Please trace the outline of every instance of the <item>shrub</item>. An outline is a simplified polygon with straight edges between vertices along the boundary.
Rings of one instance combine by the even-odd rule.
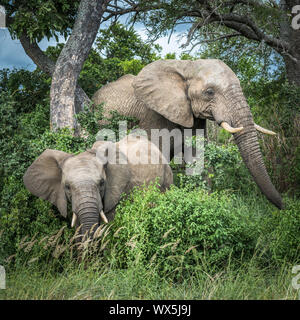
[[[285,210],[281,211],[274,211],[270,217],[264,221],[263,225],[265,229],[264,234],[267,239],[266,242],[269,247],[269,255],[271,260],[278,264],[288,261],[292,263],[299,263],[300,259],[300,199],[285,198]]]
[[[295,264],[299,262],[300,256],[300,209],[300,201],[285,198],[286,209],[280,211],[265,200],[263,196],[249,195],[249,199],[226,190],[208,194],[205,190],[197,188],[193,190],[174,186],[162,194],[155,184],[147,188],[135,188],[134,192],[119,204],[115,219],[111,225],[109,237],[109,247],[106,258],[120,268],[127,268],[134,265],[156,270],[160,275],[175,278],[186,277],[187,273],[194,273],[198,270],[211,270],[208,272],[217,272],[224,269],[228,264],[237,265],[248,263],[252,260],[261,267],[274,269],[285,263]]]
[[[258,189],[250,175],[250,174],[243,161],[236,145],[229,143],[225,145],[220,145],[213,141],[205,143],[204,164],[203,170],[201,175],[187,175],[183,172],[179,172],[176,184],[181,187],[191,188],[200,187],[212,191],[231,190],[246,194],[258,191]],[[175,170],[176,166],[174,166]]]
[[[83,111],[76,115],[76,117],[80,124],[82,129],[84,129],[87,134],[95,140],[95,136],[97,139],[97,134],[100,129],[110,129],[116,133],[117,140],[119,136],[119,121],[127,121],[128,129],[136,128],[138,121],[136,118],[119,114],[117,111],[111,111],[109,117],[103,117],[103,104],[100,104],[91,108],[86,106]],[[101,125],[99,123],[100,120],[104,120]]]
[[[241,202],[236,206],[237,198],[231,194],[224,192],[217,192],[210,194],[201,189],[189,190],[173,186],[164,194],[160,192],[157,186],[153,185],[146,189],[136,188],[134,192],[118,206],[117,213],[111,229],[110,247],[117,257],[117,262],[120,267],[126,267],[133,263],[138,263],[158,268],[159,272],[173,276],[180,276],[183,272],[195,269],[198,264],[206,263],[210,265],[223,267],[229,259],[239,259],[243,256],[249,258],[253,254],[260,229],[257,222],[261,216]]]
[[[36,105],[41,103],[49,94],[50,90],[50,84],[48,76],[38,69],[32,72],[28,70],[20,69],[15,69],[11,70],[7,69],[0,69],[0,92],[4,93],[8,96],[9,95],[15,100],[14,107],[16,113],[32,112],[35,109]]]
[[[57,210],[48,202],[33,196],[24,187],[22,182],[23,181],[13,177],[9,177],[3,190],[1,196],[1,200],[2,204],[0,214],[1,235],[0,238],[0,264],[7,263],[6,259],[10,256],[14,256],[16,264],[24,265],[25,262],[23,258],[18,256],[19,246],[23,239],[27,238],[31,241],[34,236],[36,242],[44,237],[51,234],[62,227],[67,225],[67,221],[61,217]]]

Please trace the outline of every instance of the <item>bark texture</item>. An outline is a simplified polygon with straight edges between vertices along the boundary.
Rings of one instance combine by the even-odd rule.
[[[51,77],[55,69],[55,62],[48,57],[40,48],[36,42],[31,42],[29,38],[25,33],[20,38],[21,44],[25,52],[39,68]],[[75,92],[75,112],[78,113],[83,110],[85,105],[90,105],[91,101],[82,88],[77,84]]]
[[[286,68],[286,72],[289,83],[300,87],[300,30],[296,30],[292,28],[291,23],[286,17],[281,23],[280,28],[280,36],[285,42],[289,43],[290,47],[290,52],[283,52],[283,56]],[[300,0],[281,0],[280,2],[281,8],[284,12],[289,13],[291,12],[293,7],[300,4]]]
[[[50,105],[51,111],[50,115],[51,121],[51,126],[54,130],[66,127],[72,129],[76,129],[76,121],[74,116],[75,112],[75,95],[78,78],[84,62],[86,59],[97,34],[103,14],[109,1],[103,0],[82,0],[79,7],[77,16],[72,33],[62,51],[56,63],[53,74],[50,95]]]

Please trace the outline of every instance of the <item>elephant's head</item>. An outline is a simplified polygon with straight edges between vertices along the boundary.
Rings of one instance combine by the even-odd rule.
[[[258,186],[270,201],[279,208],[282,209],[282,198],[273,185],[266,170],[260,149],[256,129],[273,135],[275,133],[262,128],[254,123],[250,109],[244,96],[238,78],[230,68],[220,60],[212,59],[201,59],[195,61],[159,60],[148,65],[138,74],[133,83],[136,98],[146,104],[148,108],[152,109],[169,120],[184,127],[192,127],[194,123],[194,118],[198,118],[214,120],[225,129],[233,134],[243,159]]]
[[[115,144],[108,142],[99,142],[94,145],[92,149],[75,156],[61,151],[47,149],[37,158],[27,170],[23,178],[26,188],[35,195],[50,202],[55,205],[63,216],[67,217],[67,200],[71,201],[73,213],[72,226],[77,226],[81,225],[80,233],[83,235],[90,232],[91,228],[99,225],[101,217],[106,223],[107,221],[105,214],[110,211],[116,206],[130,179],[130,173],[127,166],[123,164],[112,164],[105,161],[105,156],[101,160],[101,155],[107,154]],[[121,152],[117,152],[117,156],[122,157],[126,157]],[[95,147],[98,147],[97,152]]]

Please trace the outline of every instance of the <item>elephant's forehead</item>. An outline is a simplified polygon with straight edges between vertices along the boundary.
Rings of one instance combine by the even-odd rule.
[[[67,174],[71,172],[78,171],[78,170],[82,171],[89,172],[96,174],[99,170],[99,166],[95,160],[95,157],[89,157],[80,155],[67,159],[65,162],[63,168],[64,173]]]
[[[233,71],[224,63],[220,60],[214,59],[208,59],[206,60],[201,60],[201,63],[196,63],[197,67],[195,68],[195,72],[194,77],[201,79],[204,85],[209,84],[213,84],[217,86],[225,88],[230,83],[231,85],[235,83],[239,85],[239,80]]]

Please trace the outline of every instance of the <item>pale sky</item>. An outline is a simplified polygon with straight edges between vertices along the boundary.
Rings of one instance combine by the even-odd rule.
[[[35,64],[31,60],[25,53],[21,45],[19,40],[12,40],[9,33],[6,29],[0,29],[0,69],[5,68],[23,68],[31,70],[35,69]],[[163,58],[167,53],[176,53],[177,59],[184,50],[179,47],[184,42],[182,41],[178,42],[179,34],[174,33],[170,39],[170,41],[168,44],[168,37],[164,37],[159,39],[154,43],[157,43],[163,48],[161,54]],[[43,39],[39,44],[42,50],[45,50],[49,45],[53,46],[57,44],[54,38],[49,41],[47,39]],[[147,40],[146,32],[139,28],[137,31],[141,36],[143,40]],[[63,37],[60,41],[64,42]]]

